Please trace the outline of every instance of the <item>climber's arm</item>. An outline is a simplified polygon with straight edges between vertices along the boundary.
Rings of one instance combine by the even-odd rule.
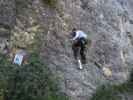
[[[72,39],[75,40],[79,37],[79,35],[76,31],[76,36]]]

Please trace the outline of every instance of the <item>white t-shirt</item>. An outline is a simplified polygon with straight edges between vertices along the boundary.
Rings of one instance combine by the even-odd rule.
[[[74,38],[72,39],[75,40],[78,38],[87,38],[87,36],[83,31],[79,30],[75,32],[77,33],[76,34]]]

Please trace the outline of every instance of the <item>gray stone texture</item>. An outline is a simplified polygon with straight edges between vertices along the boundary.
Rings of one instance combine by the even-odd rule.
[[[11,28],[13,40],[16,41],[16,44],[20,46],[25,45],[29,45],[33,44],[27,44],[30,42],[24,42],[30,40],[28,41],[34,40],[26,37],[20,38],[24,34],[29,37],[34,36],[34,34],[38,34],[40,37],[40,54],[41,56],[52,71],[60,80],[60,84],[61,91],[70,96],[72,100],[88,100],[91,95],[95,92],[96,87],[102,84],[108,83],[121,83],[127,80],[129,72],[132,69],[133,59],[133,1],[131,0],[57,0],[56,8],[51,8],[45,4],[43,4],[41,0],[29,0],[25,1],[17,0],[17,7],[14,0],[0,0],[0,28],[5,28],[1,30],[6,30],[7,28]],[[84,31],[88,34],[88,39],[92,40],[91,41],[91,45],[88,45],[87,56],[87,64],[83,66],[84,68],[83,70],[79,70],[77,65],[72,55],[71,44],[69,34],[74,26],[75,27]],[[103,67],[109,67],[112,71],[112,77],[108,77],[104,76],[102,70],[97,67],[94,63],[95,62],[99,63]],[[15,19],[15,8],[17,13],[17,15]],[[39,25],[39,29],[34,27]],[[14,25],[15,22],[15,28],[12,28]],[[19,42],[22,38],[22,40],[19,44]],[[15,41],[13,43],[15,46]]]

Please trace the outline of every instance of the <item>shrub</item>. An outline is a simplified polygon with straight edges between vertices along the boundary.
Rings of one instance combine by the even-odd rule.
[[[131,72],[129,81],[133,83],[133,69]]]
[[[55,7],[57,0],[42,0],[44,4],[45,4],[51,7]]]
[[[0,82],[0,90],[4,89],[3,90],[2,95],[4,96],[4,100],[67,100],[68,98],[64,95],[60,93],[58,89],[57,82],[46,65],[44,65],[44,64],[38,55],[38,54],[33,53],[30,58],[28,62],[30,62],[27,64],[22,66],[18,66],[11,64],[7,59],[6,61],[6,57],[2,56],[0,56],[0,80],[3,80],[1,81]]]
[[[110,85],[102,85],[104,86],[100,86],[97,90],[95,94],[94,93],[91,99],[92,100],[120,100],[120,97],[118,96],[118,92],[114,90],[116,89],[114,88]]]
[[[94,93],[91,99],[92,100],[122,100],[120,96],[117,95],[130,94],[132,94],[133,96],[133,72],[132,70],[130,77],[130,79],[126,82],[122,84],[118,85],[104,85],[99,87],[96,91],[96,93]]]

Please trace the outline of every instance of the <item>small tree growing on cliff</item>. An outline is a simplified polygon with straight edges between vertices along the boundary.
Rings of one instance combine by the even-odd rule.
[[[42,0],[44,4],[45,4],[51,7],[55,7],[57,0]]]

